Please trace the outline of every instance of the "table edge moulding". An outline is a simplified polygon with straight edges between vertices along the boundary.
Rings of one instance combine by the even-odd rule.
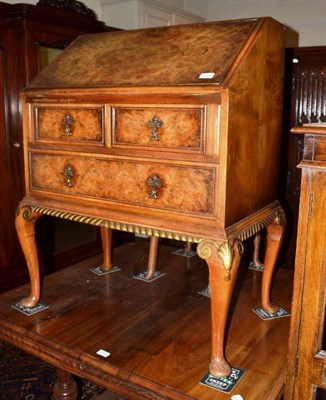
[[[17,231],[28,265],[31,282],[31,293],[20,302],[24,307],[35,307],[41,298],[40,278],[34,229],[36,220],[43,214],[99,226],[104,234],[113,229],[196,243],[198,255],[206,260],[209,270],[209,286],[211,298],[212,338],[211,375],[226,376],[232,371],[224,355],[225,331],[229,307],[245,240],[266,228],[267,234],[262,289],[262,308],[272,315],[280,308],[271,301],[271,284],[274,268],[286,225],[284,212],[278,200],[278,158],[280,142],[284,57],[284,27],[272,18],[255,18],[243,20],[212,22],[81,36],[35,78],[22,93],[24,121],[24,148],[26,193],[17,210],[16,223]],[[88,121],[89,127],[85,130],[82,118]],[[84,110],[90,110],[86,119]]]

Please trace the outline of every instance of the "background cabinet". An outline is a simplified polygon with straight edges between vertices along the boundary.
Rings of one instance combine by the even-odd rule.
[[[304,126],[296,127],[293,131],[304,139],[304,154],[300,166],[302,170],[302,178],[298,232],[298,248],[296,253],[295,276],[292,309],[291,330],[290,334],[287,381],[285,387],[285,400],[325,400],[326,388],[325,368],[326,364],[325,327],[325,310],[326,294],[325,290],[326,270],[326,223],[325,219],[326,211],[326,124],[320,124],[317,128],[314,123],[313,126]]]
[[[47,58],[55,56],[55,50],[62,50],[74,39],[81,34],[112,30],[93,16],[91,10],[81,9],[67,11],[46,5],[34,5],[20,4],[12,5],[0,2],[0,161],[0,173],[1,179],[0,202],[0,292],[23,283],[27,279],[28,273],[16,234],[14,220],[16,207],[24,194],[24,179],[20,91],[37,75]],[[100,243],[97,230],[92,229],[88,226],[78,225],[78,235],[74,235],[74,225],[68,222],[64,225],[58,225],[55,219],[47,218],[39,228],[39,240],[43,242],[40,246],[46,256],[45,264],[49,270],[59,268],[68,262],[70,264],[100,249]],[[61,229],[70,230],[69,241],[61,242],[58,238]]]
[[[280,197],[286,212],[288,222],[286,235],[283,247],[281,263],[287,267],[293,268],[295,262],[296,240],[301,178],[301,170],[297,168],[302,158],[303,150],[303,135],[294,134],[290,134],[291,127],[298,126],[307,123],[317,123],[326,122],[326,46],[319,47],[311,47],[291,48],[287,49],[284,110],[283,145],[282,165],[281,172]]]

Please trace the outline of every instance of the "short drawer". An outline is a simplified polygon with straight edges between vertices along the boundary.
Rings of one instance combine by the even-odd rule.
[[[73,108],[69,107],[53,106],[48,105],[44,106],[35,106],[34,110],[35,120],[35,140],[55,140],[67,142],[94,142],[99,144],[104,143],[104,107],[99,106],[94,108],[90,107],[75,107]]]
[[[130,106],[118,106],[112,107],[112,146],[129,146],[154,147],[158,150],[170,149],[184,151],[202,152],[204,147],[205,127],[205,106],[202,105],[198,106],[175,106],[171,107],[163,106],[148,106],[144,107]]]
[[[30,157],[30,167],[31,171],[30,186],[32,190],[42,190],[78,196],[88,197],[122,203],[192,213],[214,215],[216,171],[214,167],[198,166],[188,166],[172,164],[156,163],[144,161],[133,161],[122,159],[111,159],[82,156],[71,157],[33,152]]]

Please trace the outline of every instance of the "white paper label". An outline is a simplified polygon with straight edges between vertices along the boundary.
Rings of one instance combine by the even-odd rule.
[[[207,72],[205,73],[201,73],[199,77],[199,79],[212,79],[215,75],[215,73],[213,72]]]
[[[99,350],[95,353],[105,358],[108,358],[106,357],[110,356],[110,352],[108,352],[102,349]]]

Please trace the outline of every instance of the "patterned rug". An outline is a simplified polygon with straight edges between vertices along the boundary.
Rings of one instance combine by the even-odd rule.
[[[55,368],[41,360],[7,343],[0,340],[0,400],[51,400],[52,392],[52,388],[56,380]],[[105,390],[91,382],[75,377],[77,383],[79,388],[79,399],[84,400],[94,400],[96,396]]]

